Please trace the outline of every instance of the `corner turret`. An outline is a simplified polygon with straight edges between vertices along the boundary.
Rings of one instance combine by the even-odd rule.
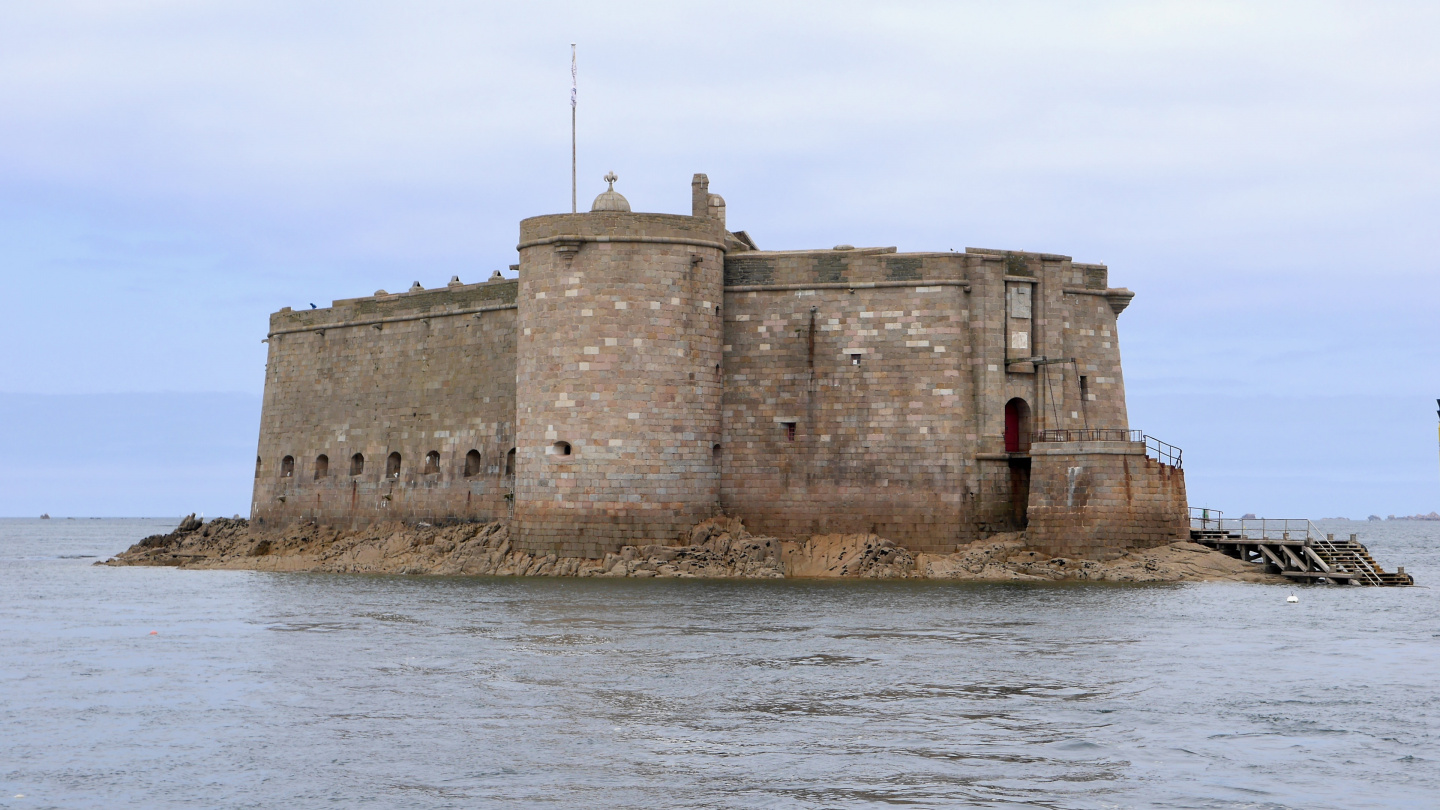
[[[713,514],[719,503],[723,272],[727,237],[720,200],[717,217],[705,174],[694,175],[692,216],[632,212],[613,187],[614,173],[605,178],[610,185],[589,213],[537,216],[521,222],[517,352],[517,460],[513,532],[517,549],[595,558],[637,542],[670,540]]]

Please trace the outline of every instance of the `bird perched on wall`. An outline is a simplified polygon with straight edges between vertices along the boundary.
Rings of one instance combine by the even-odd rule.
[[[313,302],[309,304],[311,309],[315,309],[317,308],[315,304]]]

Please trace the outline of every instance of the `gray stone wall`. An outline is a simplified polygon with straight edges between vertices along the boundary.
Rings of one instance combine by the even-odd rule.
[[[721,503],[726,512],[744,517],[753,531],[787,537],[836,532],[876,532],[921,551],[954,544],[969,520],[973,453],[978,437],[970,406],[974,393],[968,362],[973,353],[963,255],[898,256],[880,251],[815,251],[802,253],[740,254],[727,260],[724,427]],[[883,287],[851,286],[877,282],[890,284]]]
[[[1009,453],[1004,442],[1006,401],[1021,398],[1030,412],[1030,430],[1127,426],[1114,311],[1105,295],[1102,266],[1074,266],[1066,256],[988,251],[906,254],[883,249],[733,253],[726,261],[726,297],[723,508],[750,521],[757,531],[788,537],[823,532],[876,532],[918,550],[941,552],[991,533],[1025,528],[1027,505],[1025,452]],[[1024,290],[1020,308],[1014,290]]]
[[[517,382],[518,470],[514,537],[518,548],[536,553],[597,557],[629,543],[673,540],[714,513],[718,500],[720,430],[723,227],[712,218],[607,212],[531,218],[521,224]]]
[[[515,281],[503,281],[338,301],[332,307],[295,312],[284,310],[272,315],[252,513],[254,519],[273,525],[308,519],[338,525],[359,525],[379,520],[499,519],[507,516],[511,483],[505,475],[506,454],[514,446],[515,372]],[[398,474],[386,474],[390,454],[400,454]],[[466,476],[466,455],[477,451],[480,463]],[[361,472],[351,475],[351,458],[358,453],[364,458]],[[439,454],[432,472],[425,463],[429,453]]]
[[[1149,548],[1189,537],[1188,509],[1183,471],[1146,455],[1144,443],[1096,441],[1042,444],[1032,449],[1032,476],[1029,493],[1028,544],[1052,556],[1110,559],[1130,549]]]

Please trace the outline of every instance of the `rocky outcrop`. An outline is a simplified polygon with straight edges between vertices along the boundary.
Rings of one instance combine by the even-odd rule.
[[[763,578],[802,577],[818,578],[935,579],[983,581],[1054,581],[1167,582],[1212,580],[1283,582],[1283,578],[1265,573],[1260,568],[1187,541],[1132,553],[1109,562],[1049,557],[1026,548],[1024,534],[997,535],[947,555],[915,554],[873,534],[819,535],[795,542],[751,535],[738,518],[717,517],[694,526],[686,545],[653,544],[627,547],[600,560],[529,554],[513,549],[507,528],[503,523],[441,525],[389,523],[349,530],[304,523],[281,531],[260,531],[244,520],[219,518],[204,524],[191,515],[172,533],[147,537],[103,565],[172,566],[188,568],[390,574],[540,576]]]
[[[916,562],[917,570],[923,578],[992,581],[1093,581],[1144,583],[1196,581],[1237,581],[1279,584],[1289,581],[1283,577],[1265,572],[1261,566],[1236,559],[1201,545],[1185,541],[1129,553],[1108,562],[1068,558],[1053,558],[1026,548],[1023,533],[997,536],[970,545],[951,555],[920,555]]]
[[[802,541],[783,543],[782,552],[787,576],[799,577],[911,578],[925,575],[916,567],[916,559],[908,550],[898,547],[891,541],[872,534],[815,535]]]

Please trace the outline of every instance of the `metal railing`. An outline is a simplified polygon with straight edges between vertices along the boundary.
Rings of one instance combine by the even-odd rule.
[[[1160,462],[1169,465],[1178,469],[1182,467],[1182,449],[1148,435],[1144,436],[1147,453],[1152,455]]]
[[[1143,431],[1120,429],[1090,429],[1055,429],[1039,431],[1033,435],[1033,442],[1069,442],[1092,441],[1134,442],[1144,441],[1145,436]]]
[[[1039,431],[1032,436],[1032,441],[1037,443],[1054,442],[1075,442],[1098,441],[1144,443],[1147,454],[1160,462],[1176,468],[1182,468],[1183,450],[1146,434],[1142,431],[1123,429],[1087,429],[1055,429]]]
[[[1190,528],[1194,530],[1207,531],[1219,531],[1223,520],[1223,512],[1219,510],[1201,507],[1189,507]]]
[[[1196,507],[1190,507],[1190,529],[1195,530],[1222,533],[1249,541],[1302,541],[1308,545],[1326,541],[1326,535],[1308,519],[1244,518],[1225,518],[1220,510]]]

